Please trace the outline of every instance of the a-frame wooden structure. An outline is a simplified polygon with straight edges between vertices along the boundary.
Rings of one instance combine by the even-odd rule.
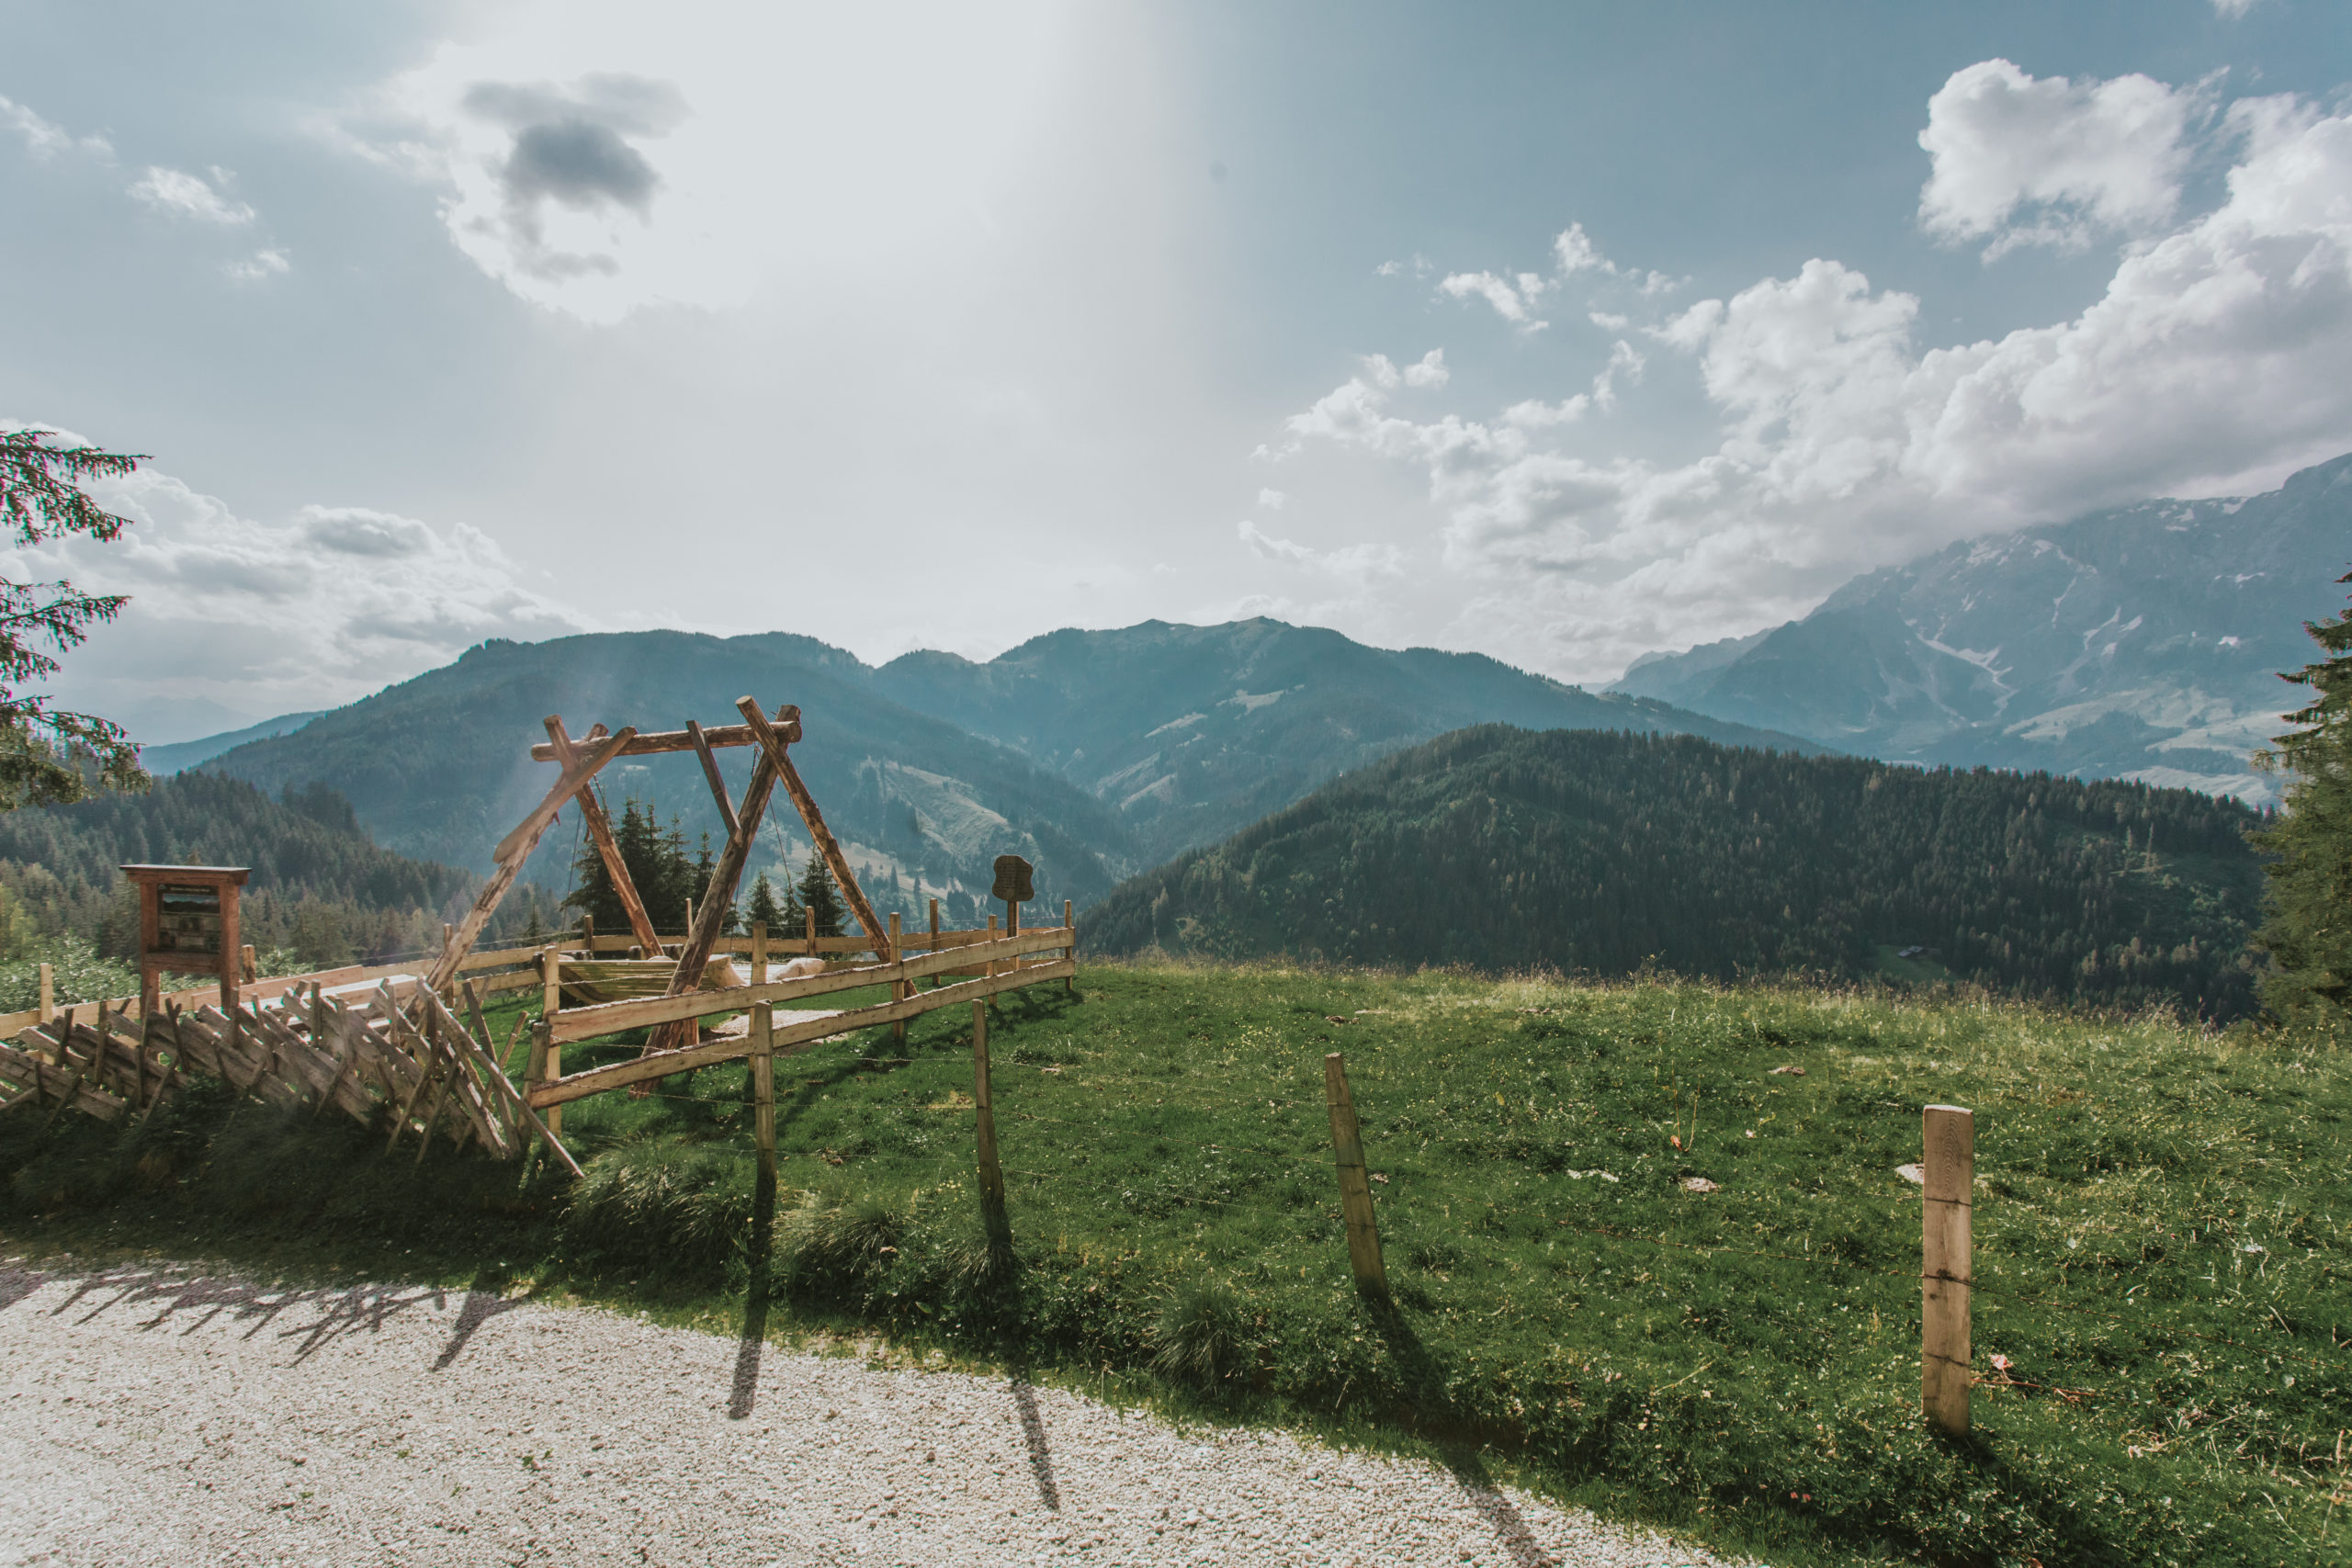
[[[638,939],[650,956],[664,951],[619,853],[606,814],[590,787],[597,773],[619,757],[691,750],[697,754],[729,835],[671,976],[669,997],[681,997],[698,987],[771,797],[779,784],[788,795],[854,916],[884,964],[899,960],[887,927],[878,919],[790,758],[789,747],[802,738],[799,709],[786,704],[770,719],[755,698],[746,695],[736,705],[744,723],[705,729],[694,720],[680,731],[640,733],[631,726],[609,736],[601,724],[575,742],[558,715],[545,719],[548,740],[532,747],[533,759],[559,763],[561,773],[546,796],[493,851],[494,872],[428,974],[426,987],[436,993],[447,986],[564,803],[575,800]],[[740,803],[731,799],[714,756],[717,749],[757,745],[760,754]],[[645,1050],[650,1055],[691,1043],[694,1022],[685,1019],[658,1027]]]

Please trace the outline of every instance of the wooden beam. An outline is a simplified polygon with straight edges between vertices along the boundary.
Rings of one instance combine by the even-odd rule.
[[[577,794],[605,765],[616,757],[636,731],[627,728],[609,739],[582,748],[542,802],[502,841],[494,854],[498,867],[485,885],[448,945],[425,979],[425,989],[437,992],[447,985],[490,917],[519,875],[520,870],[565,801]]]
[[[840,885],[862,931],[874,941],[876,952],[886,960],[895,959],[898,955],[849,866],[840,848],[825,824],[814,800],[788,757],[787,744],[778,728],[763,714],[755,699],[747,695],[736,704],[751,728],[759,737],[763,750],[796,806],[836,882]],[[797,709],[788,709],[795,731],[797,728]]]
[[[638,998],[564,1010],[552,1016],[552,1041],[557,1044],[580,1042],[638,1028],[656,1027],[690,1019],[742,1011],[758,1003],[786,1003],[808,997],[920,978],[975,965],[972,947],[949,947],[940,952],[888,963],[835,969],[821,975],[775,980],[760,985],[698,991],[682,996]],[[1069,943],[1069,932],[1044,927],[978,949],[982,955],[1001,958],[1049,950]]]
[[[1057,961],[992,978],[977,979],[867,1008],[847,1010],[773,1029],[770,1037],[774,1053],[780,1055],[810,1046],[820,1040],[1064,976],[1071,969],[1067,961]],[[672,1052],[628,1060],[545,1082],[531,1091],[528,1101],[536,1108],[554,1107],[615,1089],[746,1056],[754,1049],[748,1036],[730,1036],[706,1042]]]
[[[691,750],[696,749],[689,731],[635,733],[621,754],[632,756]],[[707,743],[716,749],[757,744],[758,737],[749,725],[711,727],[704,731]],[[797,743],[801,738],[797,712],[788,722],[781,715],[776,722],[787,743]],[[559,760],[551,744],[540,743],[532,747],[532,759],[543,761]]]
[[[753,770],[731,830],[708,882],[670,981],[669,995],[677,998],[696,989],[727,914],[733,905],[736,888],[780,773],[774,759],[764,749]],[[683,1022],[657,1031],[645,1047],[648,1054],[672,1050],[684,1043],[676,1036],[690,1026]],[[748,696],[741,700],[752,714],[761,713],[759,703]],[[706,758],[715,787],[719,787],[715,765]],[[787,707],[781,711],[792,716],[797,729],[797,709]]]
[[[611,829],[608,816],[590,787],[584,785],[574,796],[581,808],[587,832],[597,851],[638,941],[651,950],[659,945],[653,924],[645,909]],[[577,760],[577,748],[569,736],[560,716],[550,715],[543,721],[558,760],[568,768]],[[603,738],[603,727],[599,725],[586,737],[590,744]]]
[[[736,807],[731,801],[707,734],[696,721],[688,720],[687,732],[693,742],[722,820],[730,839],[741,830]]]

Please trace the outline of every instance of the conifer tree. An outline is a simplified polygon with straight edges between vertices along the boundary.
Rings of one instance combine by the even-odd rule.
[[[786,926],[785,908],[776,898],[767,874],[763,870],[756,876],[750,895],[746,915],[749,921],[755,925],[764,923],[770,937],[783,937],[797,933]]]
[[[842,935],[843,908],[832,877],[821,856],[813,851],[796,888],[798,904],[809,914],[813,914],[816,935],[821,937],[839,937]]]
[[[128,602],[128,595],[84,593],[70,581],[22,582],[0,576],[0,811],[24,805],[70,802],[83,797],[93,779],[107,789],[141,789],[148,784],[136,748],[121,727],[102,717],[52,707],[49,696],[21,689],[40,682],[61,667],[57,659],[35,645],[43,641],[60,654],[84,642],[92,624],[112,620]],[[58,446],[54,432],[22,428],[0,433],[0,528],[19,547],[32,547],[81,533],[104,543],[116,539],[131,519],[104,510],[80,488],[81,481],[131,473],[143,456],[114,453],[85,446]]]
[[[2301,728],[2274,739],[2274,749],[2256,757],[2259,764],[2286,771],[2285,808],[2275,828],[2249,836],[2257,848],[2278,857],[2267,866],[2267,919],[2254,940],[2274,961],[2260,979],[2261,998],[2274,1012],[2291,1020],[2341,1024],[2352,1017],[2352,608],[2305,628],[2328,656],[2282,678],[2310,690],[2312,700],[2287,718]]]

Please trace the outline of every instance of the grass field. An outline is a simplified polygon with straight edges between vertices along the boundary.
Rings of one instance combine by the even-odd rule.
[[[584,1184],[481,1160],[384,1158],[380,1135],[192,1093],[142,1133],[0,1117],[14,1247],[149,1250],[317,1274],[395,1273],[567,1292],[729,1327],[880,1329],[898,1346],[1027,1367],[1174,1407],[1410,1448],[1784,1562],[2301,1563],[2352,1562],[2351,1087],[2337,1042],[1944,1000],[1654,982],[1611,987],[1276,969],[1106,968],[1008,999],[990,1032],[1014,1256],[985,1244],[974,1194],[968,1014],[927,1015],[901,1050],[880,1030],[778,1064],[782,1193],[772,1258],[752,1246],[757,1194],[742,1067],[708,1068],[646,1100],[611,1094],[568,1109],[567,1139],[589,1168]],[[1894,1168],[1917,1158],[1923,1103],[1971,1105],[1977,1127],[1976,1432],[1963,1443],[1929,1437],[1917,1418],[1918,1198]],[[1320,1080],[1327,1051],[1347,1054],[1397,1304],[1367,1305],[1350,1284]]]

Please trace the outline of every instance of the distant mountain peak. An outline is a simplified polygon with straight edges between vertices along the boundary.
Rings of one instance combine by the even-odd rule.
[[[2247,760],[2288,703],[2276,674],[2307,661],[2301,623],[2334,612],[2343,596],[2334,581],[2352,561],[2352,453],[2295,473],[2277,490],[2254,496],[2139,502],[2054,524],[1968,540],[1848,581],[1807,616],[1747,637],[1634,661],[1612,689],[1894,760],[2031,768],[2201,788],[2263,803],[2275,788]]]

